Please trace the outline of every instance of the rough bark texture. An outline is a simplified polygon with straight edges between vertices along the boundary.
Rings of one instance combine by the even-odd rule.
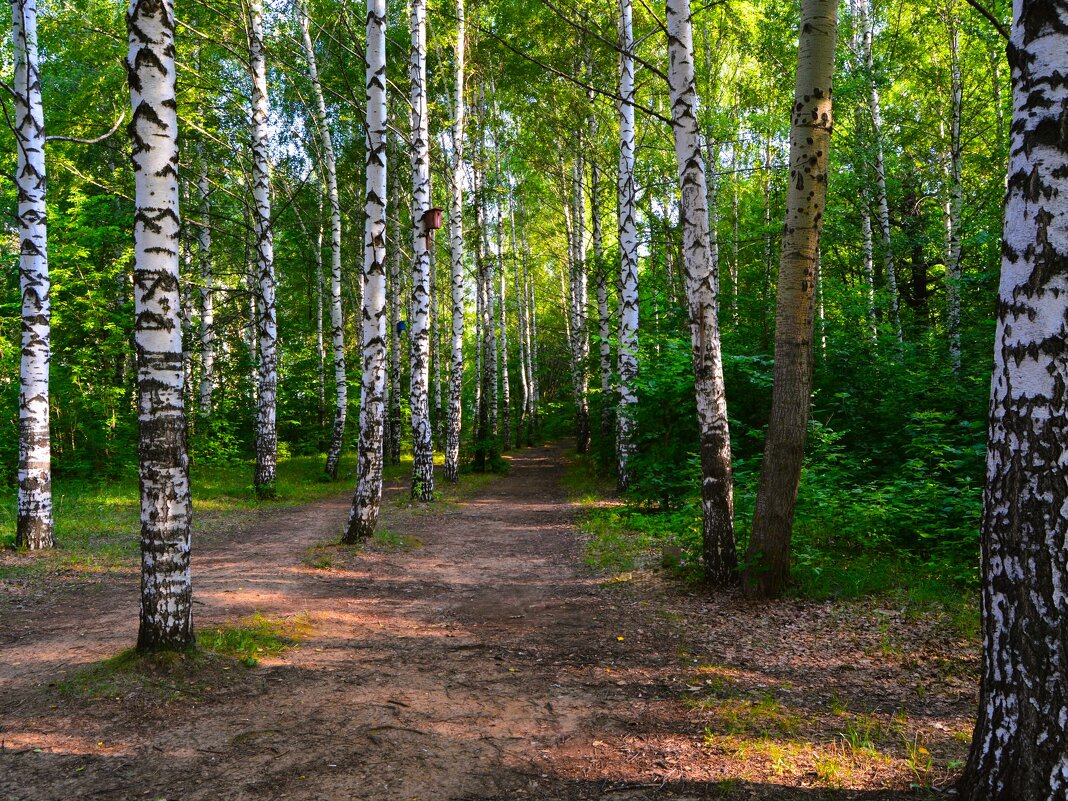
[[[1068,477],[1064,469],[1064,455],[1068,450],[1068,365],[1065,361],[1068,320],[1068,8],[1062,3],[1016,0],[1009,50],[1014,102],[988,436],[987,478],[982,526],[982,596],[983,668],[978,719],[959,796],[966,801],[1060,801],[1068,796],[1068,521]]]
[[[411,144],[413,248],[412,283],[412,304],[414,312],[410,324],[410,400],[413,443],[413,466],[411,497],[425,501],[432,500],[434,488],[433,459],[433,436],[429,407],[430,334],[429,324],[431,296],[431,266],[430,246],[432,233],[424,227],[423,218],[431,204],[430,164],[426,75],[426,0],[413,0],[411,7],[411,58],[410,63],[412,140]]]
[[[591,211],[595,290],[598,315],[598,346],[601,401],[601,440],[607,443],[612,441],[615,424],[610,337],[611,322],[608,301],[607,266],[604,259],[600,199],[600,169],[594,162],[591,166]]]
[[[619,104],[620,152],[618,175],[618,235],[620,255],[619,338],[618,360],[619,370],[619,384],[617,436],[618,482],[620,489],[627,489],[632,476],[630,463],[635,451],[635,428],[634,413],[637,401],[634,384],[637,378],[638,366],[637,358],[639,314],[638,275],[638,235],[636,223],[634,71],[632,9],[631,0],[619,0],[620,81],[619,90],[621,100]]]
[[[529,424],[530,414],[530,387],[527,368],[528,368],[526,333],[527,329],[525,300],[520,283],[521,268],[518,251],[513,196],[509,191],[509,211],[511,254],[511,259],[513,270],[513,287],[516,300],[517,314],[518,364],[521,397],[516,422],[515,442],[517,447],[522,446],[524,426]]]
[[[179,252],[178,131],[175,80],[174,17],[173,0],[132,0],[127,13],[128,46],[127,69],[133,115],[129,128],[135,184],[134,246],[135,338],[137,362],[141,520],[141,592],[138,643],[138,650],[183,649],[193,644],[190,562],[191,506],[186,438],[179,287]]]
[[[277,324],[275,302],[275,280],[270,189],[268,103],[266,65],[263,35],[263,0],[250,0],[249,44],[252,85],[252,169],[257,285],[259,358],[256,440],[256,459],[254,483],[257,494],[268,497],[273,496],[277,456],[276,396],[277,392]]]
[[[45,131],[38,60],[36,0],[12,0],[12,43],[15,57],[14,92],[14,129],[17,151],[16,181],[18,190],[18,213],[20,248],[19,266],[22,321],[19,405],[19,447],[16,546],[32,550],[50,548],[53,544],[53,525],[50,456],[49,392],[50,336],[50,286],[47,245],[46,214]]]
[[[961,133],[963,88],[959,48],[959,35],[954,0],[950,0],[947,12],[947,22],[950,50],[951,95],[950,100],[950,133],[945,210],[946,244],[947,331],[951,366],[954,372],[959,372],[961,366],[960,309],[961,255],[962,168],[962,150]]]
[[[465,283],[464,279],[463,204],[464,120],[465,105],[464,96],[465,39],[464,0],[457,0],[456,8],[457,22],[457,39],[455,49],[455,73],[452,134],[453,158],[451,181],[449,233],[450,237],[451,331],[451,362],[444,470],[446,480],[458,482],[460,442],[462,426],[462,413],[464,310]]]
[[[342,283],[341,266],[341,249],[342,229],[340,204],[337,181],[336,160],[325,100],[319,77],[314,46],[310,34],[310,24],[306,4],[302,1],[300,7],[300,18],[303,45],[316,102],[314,111],[322,148],[323,173],[330,210],[331,254],[330,293],[330,312],[335,380],[335,411],[331,439],[328,449],[325,471],[332,479],[336,479],[347,417],[348,393],[345,358],[344,325],[341,292]]]
[[[813,306],[820,232],[826,203],[828,158],[832,121],[832,82],[837,24],[836,0],[803,0],[800,28],[797,76],[790,137],[790,172],[778,283],[772,405],[747,560],[746,591],[753,596],[772,597],[780,595],[789,581],[790,541],[809,413],[813,363]]]
[[[672,109],[672,123],[680,184],[684,266],[691,330],[702,469],[703,545],[706,580],[712,585],[723,586],[736,581],[737,565],[733,524],[733,489],[730,445],[717,312],[718,273],[710,238],[705,171],[698,124],[692,32],[689,0],[667,0],[667,17],[670,63],[669,79]]]
[[[366,118],[367,148],[365,214],[364,286],[362,309],[363,361],[357,484],[344,541],[352,543],[371,536],[377,523],[382,499],[383,439],[385,418],[386,284],[386,200],[387,178],[386,147],[386,73],[385,50],[386,0],[367,0],[366,91],[367,95]]]
[[[494,285],[498,292],[497,343],[499,355],[499,367],[501,387],[501,444],[503,452],[511,449],[511,394],[510,383],[507,326],[507,304],[506,277],[503,254],[503,230],[502,173],[500,163],[501,144],[499,140],[499,135],[495,130],[494,137],[495,171],[495,196],[494,200],[495,214],[495,264],[496,274]],[[496,118],[496,104],[494,100],[493,110]]]

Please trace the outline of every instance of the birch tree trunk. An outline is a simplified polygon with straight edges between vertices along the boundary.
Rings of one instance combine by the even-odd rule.
[[[322,253],[324,236],[324,222],[323,218],[324,202],[323,192],[320,192],[318,202],[316,245],[314,257],[315,267],[316,327],[317,387],[318,410],[319,414],[318,422],[321,430],[325,425],[325,353],[323,315],[324,309],[324,282]]]
[[[601,401],[601,438],[606,443],[612,441],[615,424],[610,339],[610,329],[611,323],[608,304],[607,272],[603,250],[603,236],[600,215],[600,170],[596,163],[591,162],[591,205],[592,239],[594,259],[595,290],[598,313],[598,343]],[[596,137],[596,123],[591,127]]]
[[[326,460],[325,473],[336,480],[346,424],[348,401],[348,389],[345,359],[344,324],[342,305],[341,247],[342,231],[340,202],[337,181],[336,159],[324,95],[319,77],[316,55],[310,32],[310,22],[305,0],[301,0],[299,12],[303,44],[316,103],[314,110],[322,146],[323,171],[330,211],[331,253],[330,291],[330,312],[335,382],[335,409],[333,429]]]
[[[49,365],[50,361],[50,282],[48,264],[46,213],[45,131],[38,60],[36,0],[12,0],[12,42],[15,59],[14,96],[17,157],[16,175],[20,248],[19,266],[22,321],[19,405],[19,447],[16,546],[32,550],[51,548],[54,544],[50,457]]]
[[[961,126],[962,110],[962,78],[959,47],[959,37],[954,0],[950,0],[947,12],[947,22],[950,50],[951,95],[950,118],[950,140],[948,174],[948,188],[945,213],[946,241],[947,329],[951,367],[955,373],[959,373],[961,366],[960,309],[961,257],[962,164]]]
[[[897,281],[896,262],[891,234],[885,172],[880,95],[874,72],[872,23],[869,16],[869,0],[857,0],[858,23],[861,27],[861,45],[867,74],[869,111],[872,125],[877,211],[880,232],[882,237],[885,280],[890,298],[890,321],[900,348],[904,341],[900,312],[900,298]]]
[[[134,249],[135,327],[138,385],[139,467],[141,509],[141,588],[138,650],[185,649],[193,644],[190,566],[191,505],[186,438],[179,287],[179,249],[178,134],[174,50],[174,13],[172,0],[132,0],[127,11],[128,50],[127,69],[133,115],[129,126],[135,184]]]
[[[538,376],[537,311],[535,303],[536,299],[533,281],[529,274],[526,258],[527,248],[526,241],[524,236],[524,272],[527,282],[528,292],[527,299],[530,315],[529,350],[531,362],[528,372],[531,378],[532,396],[533,428],[536,436],[540,436],[540,386]]]
[[[254,485],[258,496],[273,497],[277,452],[276,402],[277,382],[277,326],[275,302],[275,277],[271,215],[267,78],[263,34],[263,0],[250,0],[249,48],[252,85],[252,168],[256,262],[258,285],[259,388],[257,404],[256,459]]]
[[[638,235],[636,223],[635,144],[635,106],[633,16],[631,0],[619,0],[620,81],[619,86],[620,101],[618,105],[620,137],[620,154],[618,174],[618,234],[620,254],[619,343],[618,357],[619,373],[618,423],[617,434],[618,484],[620,489],[626,489],[632,480],[631,461],[635,452],[635,426],[634,415],[637,399],[634,386],[638,370],[637,358],[639,314],[638,275]]]
[[[573,196],[572,205],[572,252],[570,282],[571,292],[571,332],[573,343],[572,355],[574,396],[576,407],[576,426],[577,452],[581,454],[590,453],[590,430],[588,388],[589,381],[588,288],[585,260],[585,237],[584,166],[580,151],[581,139],[577,146],[572,175]]]
[[[424,501],[432,501],[434,489],[433,458],[433,437],[429,407],[430,334],[429,325],[431,294],[431,262],[430,247],[432,232],[425,227],[424,216],[430,208],[431,194],[426,73],[426,0],[411,0],[411,59],[410,63],[412,143],[411,150],[413,200],[412,209],[413,236],[412,301],[414,313],[410,322],[410,398],[413,441],[413,466],[411,497]]]
[[[457,38],[455,49],[454,116],[452,128],[453,160],[451,175],[451,204],[449,224],[450,240],[451,334],[451,362],[444,473],[447,481],[458,482],[460,440],[462,425],[462,390],[463,384],[464,296],[465,292],[464,271],[463,211],[464,123],[465,17],[464,0],[456,0]]]
[[[389,313],[389,330],[388,429],[386,433],[385,452],[389,464],[399,464],[401,455],[402,421],[401,398],[401,342],[399,329],[401,301],[403,290],[401,276],[401,256],[399,244],[394,242],[394,248],[390,257],[389,278],[387,286]]]
[[[354,543],[373,534],[379,516],[382,494],[383,454],[386,333],[386,202],[387,180],[386,138],[386,0],[367,0],[366,69],[366,123],[367,141],[364,270],[362,313],[363,362],[357,485],[343,542]]]
[[[198,252],[201,283],[200,294],[201,315],[199,336],[201,349],[201,377],[199,397],[199,414],[206,419],[212,415],[212,399],[215,379],[214,370],[214,280],[211,250],[211,231],[210,227],[211,211],[210,189],[206,164],[202,144],[198,143],[199,172],[197,185],[200,210],[201,224],[198,229]]]
[[[497,274],[495,284],[498,288],[498,331],[499,367],[501,379],[502,424],[501,429],[502,451],[511,450],[511,399],[508,356],[506,278],[503,254],[503,205],[501,199],[500,143],[495,132],[494,137],[496,191],[494,200],[496,221],[495,229],[496,251],[495,265]]]
[[[866,159],[857,156],[854,167],[860,180],[859,198],[862,240],[862,259],[867,305],[866,309],[869,338],[873,347],[878,344],[878,323],[874,263],[874,249],[869,196],[870,188]],[[850,60],[853,69],[857,75],[864,75],[867,70],[865,53],[861,28],[866,24],[859,5],[863,0],[850,0],[849,6],[852,23],[852,56]],[[854,112],[854,125],[860,139],[860,132],[864,130],[861,107],[857,106]]]
[[[1068,103],[1068,7],[1063,3],[1015,0],[1010,45],[1014,109],[1012,124],[988,437],[987,475],[982,526],[982,592],[983,665],[978,718],[968,762],[959,791],[963,801],[1060,800],[1068,795],[1068,665],[1066,661],[1068,537],[1068,482],[1063,461],[1068,448],[1068,366],[1064,354],[1068,328],[1068,139],[1064,132]]]
[[[528,363],[526,335],[527,327],[524,294],[521,290],[520,279],[521,271],[517,243],[513,194],[509,190],[509,209],[510,237],[513,272],[513,287],[516,300],[517,316],[518,361],[521,397],[519,407],[520,411],[516,423],[515,443],[517,447],[522,447],[524,426],[528,424],[530,417],[530,388],[527,367]]]
[[[772,405],[747,558],[746,592],[757,597],[778,597],[789,582],[790,541],[809,413],[813,365],[813,307],[820,233],[826,204],[829,147],[832,125],[832,83],[837,25],[837,0],[803,0],[799,37],[798,63],[790,142],[790,175],[778,283]]]
[[[710,238],[705,169],[701,151],[695,78],[691,17],[689,0],[667,0],[667,18],[670,64],[669,77],[672,111],[672,124],[680,185],[684,264],[691,329],[702,470],[703,547],[706,580],[716,587],[735,582],[737,569],[733,522],[733,490],[730,445],[717,312],[718,292],[718,269]]]

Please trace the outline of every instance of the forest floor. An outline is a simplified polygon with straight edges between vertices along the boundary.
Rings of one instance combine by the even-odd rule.
[[[867,601],[828,603],[793,599],[759,606],[730,594],[709,596],[654,568],[607,578],[586,567],[576,514],[560,482],[568,466],[561,446],[514,452],[508,474],[459,501],[413,508],[400,485],[390,486],[382,520],[387,533],[359,551],[334,545],[348,512],[349,493],[295,508],[256,512],[198,537],[193,560],[196,625],[215,654],[144,662],[120,653],[135,640],[138,578],[132,567],[97,574],[41,573],[0,586],[0,798],[18,801],[57,799],[507,799],[894,799],[939,796],[965,759],[976,697],[976,645],[956,640],[939,621]]]

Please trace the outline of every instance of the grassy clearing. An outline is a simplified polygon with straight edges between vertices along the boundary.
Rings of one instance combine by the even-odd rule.
[[[0,557],[0,578],[29,577],[36,574],[59,571],[98,573],[135,566],[139,550],[140,511],[137,479],[132,477],[105,482],[56,478],[53,488],[57,549],[48,553],[19,556],[12,553]],[[355,455],[343,456],[339,475],[347,477],[336,482],[325,482],[322,469],[323,457],[305,456],[287,458],[279,462],[275,497],[271,500],[257,500],[250,481],[252,473],[251,464],[239,463],[228,465],[193,465],[191,469],[195,533],[213,530],[235,514],[252,510],[290,506],[308,502],[343,491],[352,484],[348,478],[356,467]],[[11,487],[0,492],[0,549],[12,549],[15,537],[15,494]]]

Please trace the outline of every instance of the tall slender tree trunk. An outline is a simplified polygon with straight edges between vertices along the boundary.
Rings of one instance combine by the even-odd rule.
[[[572,202],[572,256],[570,268],[571,308],[571,326],[573,345],[573,388],[576,407],[576,436],[578,453],[583,454],[590,452],[590,429],[588,387],[589,382],[588,283],[585,260],[585,230],[584,169],[580,140],[577,145],[572,174],[573,197]]]
[[[430,163],[426,74],[426,0],[411,0],[411,58],[410,62],[412,139],[411,156],[413,179],[412,215],[413,231],[412,303],[414,313],[410,321],[410,398],[413,441],[413,470],[410,496],[423,501],[432,501],[434,489],[433,456],[433,437],[429,405],[430,334],[431,274],[432,267],[430,249],[433,234],[425,225],[425,216],[431,205]]]
[[[872,126],[874,171],[878,222],[882,239],[884,272],[890,303],[890,321],[900,349],[904,341],[900,312],[900,297],[897,280],[896,259],[893,247],[889,214],[882,133],[883,129],[880,95],[874,72],[873,39],[872,23],[869,14],[871,0],[857,0],[858,22],[861,28],[861,44],[868,86],[868,103]]]
[[[465,108],[464,87],[465,52],[465,31],[464,0],[456,0],[457,36],[455,51],[454,102],[452,133],[453,155],[450,189],[451,210],[449,223],[450,239],[451,333],[451,362],[444,470],[446,480],[457,482],[459,475],[459,458],[462,423],[463,351],[464,329],[464,298],[465,292],[464,269],[463,213],[464,119]]]
[[[32,550],[51,548],[54,544],[50,457],[49,380],[50,348],[50,296],[46,220],[45,132],[38,59],[36,0],[12,0],[12,42],[15,59],[14,94],[20,253],[19,264],[22,322],[19,409],[19,447],[16,546]]]
[[[130,127],[135,188],[134,242],[135,336],[138,383],[139,463],[141,510],[141,590],[138,650],[185,649],[193,644],[191,579],[190,572],[191,502],[186,441],[179,287],[179,247],[178,134],[174,50],[174,10],[172,0],[131,0],[127,14],[128,43],[127,70],[133,114]]]
[[[538,375],[538,364],[537,316],[536,297],[533,280],[529,274],[526,256],[528,249],[524,235],[523,247],[524,253],[524,273],[527,282],[528,300],[528,307],[530,314],[530,344],[529,351],[531,362],[529,372],[531,378],[532,394],[533,427],[535,436],[540,436],[541,431],[540,410],[540,387]]]
[[[718,295],[718,267],[710,238],[705,169],[701,151],[697,111],[692,30],[689,0],[667,0],[667,22],[670,63],[669,77],[672,111],[672,124],[679,177],[686,285],[691,328],[702,472],[703,548],[706,581],[715,586],[725,586],[736,581],[737,567],[733,522],[733,488],[730,444],[717,311]]]
[[[442,442],[443,423],[441,401],[441,349],[439,319],[439,300],[437,274],[437,247],[435,242],[429,249],[430,262],[429,267],[430,286],[429,311],[430,315],[429,326],[430,356],[430,396],[429,403],[431,411],[430,417],[433,443],[435,448]]]
[[[501,389],[501,446],[503,451],[509,451],[511,447],[511,399],[507,326],[506,276],[503,253],[503,225],[502,174],[500,162],[500,145],[498,132],[494,130],[495,191],[494,196],[495,224],[495,263],[496,275],[494,283],[498,293],[497,340]],[[495,87],[491,81],[492,106],[494,117],[498,118],[495,94]]]
[[[816,277],[820,233],[826,204],[829,147],[832,124],[832,83],[837,25],[837,0],[803,0],[799,38],[798,66],[790,137],[790,176],[779,272],[772,406],[747,558],[746,591],[753,596],[777,597],[789,582],[790,542],[809,414],[813,365],[813,296]]]
[[[870,182],[866,159],[862,154],[855,158],[854,167],[860,180],[858,203],[859,201],[862,239],[862,260],[866,299],[866,315],[870,342],[874,349],[878,341],[878,315],[874,263],[874,249],[870,205]],[[858,5],[866,0],[849,0],[852,34],[850,63],[853,70],[859,77],[867,74],[865,51],[862,29],[866,19]],[[862,109],[858,106],[854,112],[854,126],[859,140],[865,128]]]
[[[739,251],[740,247],[739,234],[739,164],[738,153],[740,145],[736,140],[731,149],[731,184],[732,192],[731,196],[732,232],[732,255],[729,267],[729,271],[731,283],[731,315],[732,327],[736,330],[739,325],[739,311],[738,307],[740,291],[739,278]]]
[[[762,349],[766,350],[771,336],[769,320],[773,282],[773,253],[771,211],[771,202],[772,146],[770,128],[764,139],[762,181],[763,241],[763,276],[761,304],[762,339]],[[770,108],[768,113],[770,118]]]
[[[212,399],[215,380],[214,325],[214,278],[211,247],[211,203],[207,167],[202,144],[198,142],[197,151],[199,164],[198,189],[201,223],[198,229],[198,251],[201,283],[200,294],[201,311],[199,336],[201,349],[201,377],[199,397],[199,414],[206,419],[211,416],[213,405]]]
[[[619,378],[617,445],[617,478],[620,489],[628,489],[632,476],[631,461],[635,452],[635,409],[637,402],[635,390],[638,368],[637,358],[639,313],[638,274],[638,235],[636,223],[635,146],[635,105],[633,15],[631,0],[619,0],[619,26],[620,61],[619,104],[620,155],[618,173],[618,235],[620,255],[619,342],[618,356]]]
[[[277,455],[276,397],[277,389],[277,326],[275,300],[275,280],[270,185],[268,103],[266,65],[263,35],[263,0],[250,0],[249,44],[252,85],[252,167],[258,310],[259,362],[256,441],[256,459],[254,485],[259,497],[273,497]]]
[[[1068,138],[1065,133],[1068,86],[1068,7],[1063,3],[1016,0],[1010,44],[1014,107],[1004,226],[987,452],[987,474],[981,535],[983,662],[978,718],[970,755],[959,792],[962,801],[1059,801],[1068,795],[1068,600],[1066,596],[1068,516],[1068,486],[1062,457],[1068,450],[1068,363],[1065,359],[1068,322]]]
[[[322,255],[324,236],[324,222],[323,215],[325,186],[319,196],[316,232],[316,246],[314,255],[315,273],[316,346],[317,368],[317,394],[320,430],[325,426],[325,353],[323,316],[324,308],[324,280]]]
[[[348,389],[345,358],[344,323],[342,304],[341,244],[342,236],[341,211],[337,180],[336,159],[325,100],[319,77],[315,48],[310,35],[310,22],[305,0],[300,1],[300,20],[303,44],[316,103],[314,109],[322,147],[323,171],[330,210],[331,254],[330,293],[330,313],[335,382],[335,410],[332,434],[327,453],[325,471],[332,479],[336,479],[345,430],[348,402]],[[320,311],[319,321],[321,326],[322,315]]]
[[[591,213],[595,290],[598,313],[598,346],[601,400],[601,438],[604,443],[612,442],[615,425],[610,336],[611,321],[608,302],[607,266],[604,259],[603,236],[600,214],[600,170],[596,162],[591,162]],[[596,124],[591,124],[596,138]]]
[[[959,38],[955,0],[949,0],[947,11],[947,22],[950,50],[951,91],[948,184],[945,213],[946,243],[947,332],[949,340],[949,352],[951,367],[957,374],[961,369],[960,303],[960,287],[962,274],[961,257],[962,165],[961,123],[962,113],[962,77],[959,48]]]
[[[389,356],[388,397],[388,429],[386,433],[385,452],[389,464],[399,464],[401,456],[402,427],[401,390],[402,376],[401,351],[402,347],[399,327],[403,290],[401,272],[401,255],[399,243],[394,243],[393,251],[391,255],[387,288],[389,312]]]
[[[386,215],[387,171],[386,138],[386,0],[367,0],[366,71],[366,123],[367,145],[365,219],[364,279],[362,311],[363,347],[362,395],[358,457],[357,485],[343,542],[353,543],[372,535],[377,523],[382,499],[383,441],[385,417],[384,398],[386,378],[385,362],[386,340]]]
[[[517,326],[518,360],[520,388],[520,404],[516,424],[515,441],[518,448],[522,446],[524,425],[528,424],[530,416],[530,387],[527,369],[528,365],[526,333],[527,329],[525,301],[524,294],[521,290],[520,277],[521,273],[516,232],[514,205],[512,191],[508,194],[511,250],[513,273],[513,286],[517,310]]]

